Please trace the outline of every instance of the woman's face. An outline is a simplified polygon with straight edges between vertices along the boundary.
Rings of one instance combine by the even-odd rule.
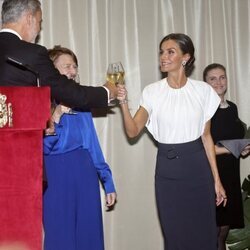
[[[68,79],[75,79],[75,76],[76,78],[78,72],[78,68],[71,55],[66,54],[62,54],[64,55],[60,55],[55,61],[54,64],[55,66],[59,71],[62,75],[66,75]]]
[[[173,40],[167,40],[162,43],[160,51],[160,67],[162,72],[169,72],[178,71],[181,69],[183,69],[182,62],[185,61],[187,62],[188,61],[190,57],[189,54],[187,54],[183,55],[183,53],[180,48],[178,44],[178,43]]]
[[[224,96],[226,92],[227,88],[227,78],[226,74],[224,70],[219,68],[214,68],[216,69],[212,69],[209,71],[208,72],[206,76],[206,82],[210,85],[212,86],[219,96]]]

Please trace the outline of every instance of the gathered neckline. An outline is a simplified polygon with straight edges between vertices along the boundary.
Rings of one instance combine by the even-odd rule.
[[[181,90],[186,87],[189,81],[189,80],[188,77],[186,82],[183,86],[176,88],[173,87],[169,84],[168,79],[169,78],[166,78],[166,82],[168,87],[173,90],[175,91],[180,90]]]

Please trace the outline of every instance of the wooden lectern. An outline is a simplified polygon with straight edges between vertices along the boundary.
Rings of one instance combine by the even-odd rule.
[[[19,244],[23,246],[18,249],[37,250],[42,250],[42,190],[43,140],[43,131],[50,116],[50,91],[49,87],[0,87],[0,246],[6,244]]]

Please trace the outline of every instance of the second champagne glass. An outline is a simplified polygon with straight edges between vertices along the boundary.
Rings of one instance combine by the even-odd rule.
[[[115,63],[110,63],[108,67],[107,72],[106,80],[111,83],[116,85],[117,84],[124,84],[125,71],[124,70],[123,66],[121,62],[117,62]],[[109,103],[109,106],[113,106],[115,105],[115,101]]]

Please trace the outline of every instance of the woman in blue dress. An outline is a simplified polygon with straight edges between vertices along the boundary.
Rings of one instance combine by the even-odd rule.
[[[104,250],[104,242],[99,181],[100,180],[104,188],[106,196],[106,204],[109,208],[115,204],[116,196],[115,189],[112,177],[111,171],[103,156],[94,126],[91,112],[87,111],[73,111],[73,115],[69,108],[59,103],[55,108],[52,117],[54,127],[55,135],[45,136],[44,141],[44,159],[47,178],[48,186],[44,194],[44,213],[43,218],[45,235],[44,246],[44,250]],[[56,45],[49,53],[51,58],[59,72],[69,78],[76,78],[77,74],[77,59],[75,55],[71,50]]]

